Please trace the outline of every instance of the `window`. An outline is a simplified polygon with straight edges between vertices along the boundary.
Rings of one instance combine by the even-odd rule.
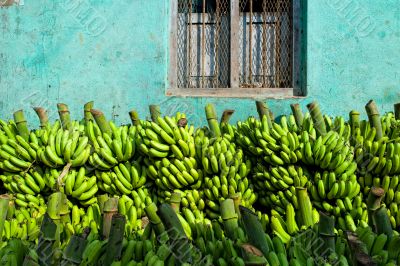
[[[300,0],[171,0],[171,26],[169,87],[166,95],[183,96],[247,97],[251,98],[290,97],[303,95],[301,77],[302,73],[300,53],[301,49],[301,7]]]

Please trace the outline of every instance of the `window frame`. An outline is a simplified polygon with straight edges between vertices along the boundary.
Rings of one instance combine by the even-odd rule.
[[[205,97],[228,98],[240,98],[261,99],[276,98],[280,99],[291,98],[302,98],[307,95],[306,86],[306,28],[307,0],[293,0],[293,5],[292,14],[293,18],[292,57],[292,81],[293,87],[289,88],[243,88],[239,87],[239,57],[231,57],[230,62],[230,88],[178,88],[177,83],[178,76],[177,47],[177,34],[178,0],[170,0],[170,8],[169,57],[167,87],[165,92],[166,96],[187,97]],[[230,23],[231,27],[230,46],[230,54],[239,54],[239,31],[240,21],[239,0],[230,0]]]

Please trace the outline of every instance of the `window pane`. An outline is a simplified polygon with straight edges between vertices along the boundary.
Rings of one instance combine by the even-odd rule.
[[[224,88],[229,87],[230,52],[230,31],[229,0],[178,0],[178,33],[177,44],[178,49],[177,53],[178,61],[178,88]]]
[[[292,87],[292,75],[291,71],[292,59],[292,0],[240,0],[240,57],[239,61],[240,67],[240,87],[286,88]]]

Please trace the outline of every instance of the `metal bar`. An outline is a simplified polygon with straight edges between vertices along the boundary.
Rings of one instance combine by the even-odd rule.
[[[206,52],[205,43],[205,24],[206,0],[203,0],[202,13],[202,45],[201,49],[202,55],[201,59],[202,61],[202,77],[201,88],[204,88],[205,76],[205,50]]]
[[[177,30],[178,24],[177,25],[178,19],[178,0],[171,0],[170,3],[170,8],[171,16],[170,14],[171,19],[170,23],[170,54],[169,81],[169,87],[172,88],[177,88],[178,86],[178,73],[177,52],[178,51],[177,46],[178,42],[177,41],[178,35],[177,37],[178,28]]]
[[[254,85],[252,83],[252,31],[253,13],[253,0],[250,0],[250,14],[249,31],[249,84],[250,86]]]
[[[262,43],[262,58],[263,74],[262,79],[263,77],[263,87],[265,87],[267,86],[266,82],[267,70],[267,24],[266,26],[267,21],[267,17],[266,2],[268,0],[263,0],[263,22],[262,27],[263,31],[262,38],[263,38]]]
[[[304,23],[306,14],[307,14],[306,5],[302,0],[293,0],[292,15],[292,29],[293,33],[292,46],[293,51],[292,62],[292,84],[294,92],[294,95],[307,95],[306,86],[307,75],[306,74],[306,62],[305,58],[307,58],[307,50],[305,49],[306,45],[306,28]]]
[[[281,0],[277,0],[276,3],[276,10],[275,17],[276,21],[275,30],[275,68],[274,66],[275,74],[275,87],[279,87],[280,85],[280,77],[281,67],[280,63],[281,59],[280,60],[281,46],[281,39],[280,35],[281,31]]]
[[[188,42],[187,44],[188,50],[187,52],[188,68],[187,87],[191,87],[191,57],[192,53],[191,46],[192,37],[191,39],[192,33],[191,35],[192,27],[192,0],[189,0],[189,25],[187,41]]]
[[[239,88],[239,77],[240,73],[239,64],[239,56],[240,52],[239,43],[239,32],[240,26],[239,22],[240,16],[239,4],[239,0],[231,0],[230,3],[230,56],[230,88]]]
[[[215,52],[215,69],[213,87],[218,87],[219,79],[219,61],[218,54],[219,44],[218,46],[219,41],[220,27],[220,0],[216,0],[216,5],[215,24],[215,34],[214,38]]]

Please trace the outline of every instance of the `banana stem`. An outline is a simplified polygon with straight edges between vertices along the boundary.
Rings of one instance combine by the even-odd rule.
[[[89,101],[91,102],[87,102],[84,106],[84,119],[86,123],[90,121],[93,121],[94,120],[93,116],[90,111],[91,111],[92,108],[93,110],[94,102],[95,101]]]
[[[229,110],[224,110],[223,114],[222,115],[220,123],[224,123],[228,124],[230,119],[234,112],[234,110],[228,109]]]
[[[107,202],[109,198],[108,194],[104,194],[97,196],[97,199],[99,207],[101,214],[105,213],[104,212],[104,206],[106,202]]]
[[[10,220],[14,217],[15,211],[15,203],[13,199],[12,201],[10,196],[9,200],[7,212],[7,215],[6,219]],[[5,195],[1,195],[4,196],[8,194],[6,194]],[[1,199],[1,196],[0,197]]]
[[[352,132],[354,133],[356,128],[359,128],[360,126],[360,113],[358,111],[352,110],[349,115],[350,124]]]
[[[348,231],[347,232],[347,238],[350,248],[351,257],[352,265],[376,265],[376,264],[368,254],[368,250],[366,248],[365,244],[359,239],[355,233]]]
[[[375,140],[377,140],[381,139],[383,135],[381,121],[378,109],[374,101],[372,100],[370,100],[365,107],[369,120],[371,127],[374,127],[376,130]]]
[[[25,118],[23,110],[19,110],[15,112],[14,111],[13,117],[14,115],[14,120],[15,122],[17,127],[18,133],[21,137],[27,141],[29,140],[29,131],[26,119]]]
[[[37,115],[40,121],[40,126],[41,128],[45,128],[49,125],[47,112],[44,108],[40,107],[35,107],[33,108]]]
[[[321,256],[328,257],[331,253],[335,252],[335,239],[334,228],[335,222],[334,217],[326,215],[325,213],[321,212],[320,211],[319,230],[319,234],[324,243],[323,245],[324,245],[322,250],[320,254]]]
[[[271,111],[270,111],[266,102],[258,101],[256,101],[256,108],[259,115],[260,120],[262,120],[264,116],[266,116],[268,125],[270,127],[272,127],[273,116]]]
[[[62,125],[63,129],[65,130],[69,130],[71,127],[71,122],[70,113],[67,105],[63,103],[58,103],[57,106],[58,111],[59,115]]]
[[[176,213],[179,213],[180,209],[181,196],[180,193],[176,192],[177,193],[172,193],[170,200],[170,204],[172,208],[173,208]]]
[[[140,123],[139,115],[138,114],[136,110],[131,110],[129,113],[132,124],[133,125],[139,125]]]
[[[382,205],[377,210],[373,212],[373,220],[375,231],[378,234],[385,233],[388,237],[388,242],[393,236],[393,231],[387,211],[386,207]]]
[[[161,114],[160,106],[158,105],[149,105],[149,108],[152,121],[155,122],[157,121],[157,119]]]
[[[235,239],[235,232],[237,231],[238,227],[238,217],[235,211],[235,207],[234,202],[232,199],[227,199],[223,201],[222,200],[220,209],[221,211],[221,218],[222,218],[226,234],[229,238],[234,239]]]
[[[300,104],[296,103],[290,105],[292,112],[295,118],[296,123],[298,127],[301,127],[303,123],[303,119],[304,117],[301,108]]]
[[[218,122],[215,108],[213,104],[209,103],[210,104],[207,104],[205,108],[206,116],[208,123],[210,129],[214,137],[220,137],[221,135],[220,127]]]
[[[109,238],[111,229],[112,219],[113,215],[118,213],[118,198],[116,197],[112,197],[114,198],[110,198],[104,203],[103,212],[103,222],[102,233],[104,238]]]
[[[241,217],[240,207],[241,201],[241,193],[236,193],[230,196],[230,197],[233,201],[235,209],[236,214],[237,214],[239,220]]]
[[[111,265],[113,261],[116,261],[120,259],[122,251],[126,219],[125,220],[125,215],[119,214],[114,214],[112,217],[111,228],[109,237],[106,249],[107,251],[103,257],[102,256],[103,260],[100,260],[100,265]]]
[[[394,103],[394,110],[395,118],[396,120],[400,120],[400,103],[396,103],[395,105]]]
[[[8,210],[9,208],[10,196],[7,194],[2,194],[4,195],[0,195],[0,232],[3,232],[4,224],[7,217]],[[0,238],[0,244],[2,239],[3,238]]]
[[[146,207],[145,206],[145,211],[149,220],[151,224],[152,228],[154,228],[156,235],[159,236],[165,232],[165,228],[160,218],[157,213],[158,209],[156,205],[153,203],[151,203],[151,204]]]
[[[366,202],[368,213],[368,222],[371,227],[374,228],[373,217],[373,212],[377,210],[381,206],[381,202],[385,193],[384,189],[377,187],[372,187],[368,195]]]
[[[105,117],[104,113],[99,110],[95,109],[91,109],[91,111],[90,111],[94,118],[101,131],[104,133],[106,133],[111,136],[111,128],[106,118]]]
[[[323,136],[324,135],[327,133],[326,130],[325,122],[319,106],[318,102],[315,101],[307,105],[307,107],[313,120],[314,126],[318,134],[319,135]]]
[[[298,199],[300,212],[301,223],[307,227],[309,227],[313,225],[312,212],[312,207],[310,199],[308,195],[307,190],[306,188],[298,187],[296,187],[296,194]]]
[[[259,249],[264,255],[265,256],[267,256],[270,251],[268,243],[264,234],[264,231],[260,222],[258,218],[253,212],[246,208],[242,206],[240,206],[240,210],[244,228],[248,237],[249,243]]]

